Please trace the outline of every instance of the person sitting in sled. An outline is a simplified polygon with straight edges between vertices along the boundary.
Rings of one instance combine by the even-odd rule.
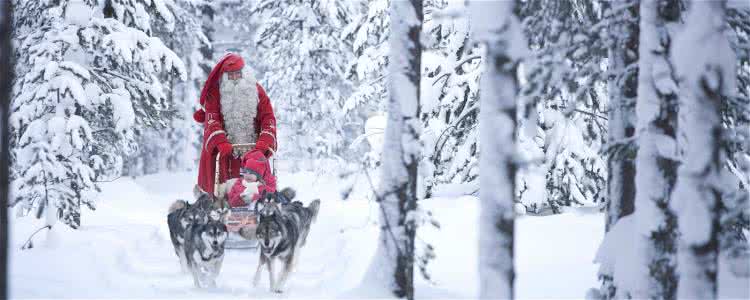
[[[216,158],[220,154],[219,171],[219,184],[224,183],[230,179],[240,177],[241,171],[248,161],[255,162],[248,165],[254,168],[255,181],[263,183],[262,191],[276,192],[275,179],[268,166],[267,174],[258,171],[257,161],[262,158],[268,165],[268,159],[277,151],[276,132],[276,120],[270,100],[262,87],[255,78],[240,55],[229,53],[220,59],[208,76],[201,92],[200,101],[201,109],[195,112],[193,116],[196,121],[204,125],[202,149],[200,156],[198,176],[198,186],[204,191],[211,194],[215,193]],[[253,144],[254,148],[245,150],[233,148],[232,144]],[[235,201],[235,205],[245,205]]]
[[[240,172],[241,177],[236,179],[231,179],[222,185],[220,194],[224,194],[230,207],[243,206],[254,203],[269,193],[274,193],[275,199],[278,203],[289,203],[295,196],[295,191],[289,187],[276,194],[276,179],[272,172],[268,159],[259,152],[255,151],[247,154]]]

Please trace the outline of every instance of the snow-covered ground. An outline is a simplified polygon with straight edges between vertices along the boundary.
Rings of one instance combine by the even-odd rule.
[[[257,263],[257,252],[233,250],[227,252],[216,290],[200,290],[195,288],[189,275],[181,273],[169,239],[166,223],[166,209],[177,198],[189,199],[194,178],[192,173],[148,175],[137,179],[123,178],[105,185],[96,212],[85,211],[82,220],[83,225],[77,232],[58,225],[51,234],[41,233],[35,237],[35,248],[20,251],[21,244],[42,224],[32,218],[11,218],[10,293],[12,298],[316,298],[366,298],[372,295],[360,281],[369,264],[377,243],[377,214],[375,202],[367,200],[363,193],[351,200],[341,202],[339,194],[341,187],[336,176],[315,177],[312,173],[280,174],[280,186],[290,185],[298,189],[298,198],[306,202],[316,197],[322,200],[321,214],[314,225],[296,272],[292,276],[283,295],[270,294],[266,276],[258,289],[251,287],[250,282]],[[603,216],[596,214],[569,213],[555,216],[518,218],[516,230],[517,298],[583,298],[588,288],[598,286],[593,258],[603,235]],[[478,201],[471,197],[428,199],[420,205],[432,212],[441,225],[440,230],[428,226],[420,231],[420,238],[435,245],[437,258],[429,265],[434,284],[418,279],[417,298],[475,298],[477,291],[477,231]]]

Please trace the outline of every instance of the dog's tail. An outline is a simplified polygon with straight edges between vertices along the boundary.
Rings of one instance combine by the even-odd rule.
[[[171,204],[168,210],[168,214],[170,214],[175,211],[185,208],[187,206],[187,202],[183,200],[176,200],[175,202]]]
[[[320,201],[319,199],[315,199],[309,204],[308,209],[310,209],[312,213],[312,221],[314,222],[316,221],[320,206]]]

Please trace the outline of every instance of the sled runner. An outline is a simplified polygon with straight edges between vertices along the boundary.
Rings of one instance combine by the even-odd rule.
[[[239,232],[242,227],[257,227],[257,215],[254,208],[250,205],[245,206],[230,207],[225,223],[229,234],[225,243],[225,248],[230,249],[257,249],[259,244],[258,239],[247,239],[240,236]],[[246,144],[233,144],[233,154],[241,155],[253,149],[255,145],[253,142]],[[221,154],[219,153],[216,158],[215,179],[214,183],[216,187],[220,185],[220,165]],[[275,164],[272,158],[270,161],[272,168],[272,174],[276,174]],[[214,195],[218,197],[219,189],[215,188]],[[222,205],[228,205],[227,201],[222,201]]]

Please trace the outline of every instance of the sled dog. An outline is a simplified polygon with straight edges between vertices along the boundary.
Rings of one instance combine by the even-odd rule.
[[[211,218],[207,223],[196,223],[188,225],[186,229],[185,243],[184,248],[187,265],[193,276],[195,286],[200,288],[203,287],[216,287],[216,280],[221,268],[224,256],[224,245],[228,232],[225,224],[220,220]]]
[[[184,249],[186,232],[189,226],[195,224],[204,224],[211,220],[218,220],[223,222],[228,210],[219,208],[210,195],[201,191],[197,186],[194,190],[195,202],[191,204],[183,200],[177,200],[169,207],[167,221],[171,239],[175,252],[179,259],[181,268],[184,272],[188,272],[188,267]]]
[[[267,265],[271,292],[281,293],[290,273],[295,265],[299,254],[300,247],[304,245],[311,226],[317,216],[321,200],[313,200],[306,208],[299,200],[286,204],[277,204],[275,193],[270,193],[257,205],[262,207],[258,208],[259,221],[255,233],[260,245],[259,263],[253,281],[254,287],[259,284],[262,268]],[[283,269],[277,281],[274,270],[275,261],[283,261]],[[247,238],[254,233],[240,230],[240,235]]]

